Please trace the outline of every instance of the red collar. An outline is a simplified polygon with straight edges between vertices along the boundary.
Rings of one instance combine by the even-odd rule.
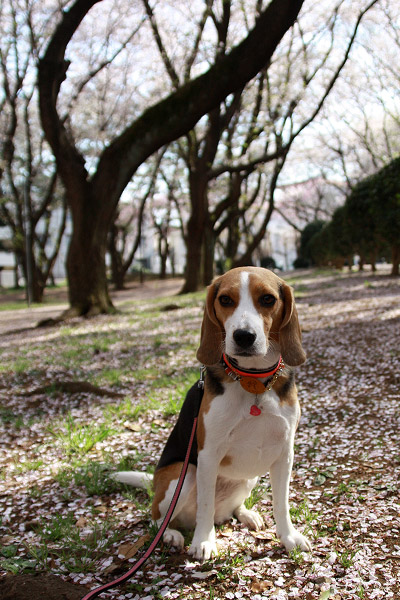
[[[264,379],[269,378],[275,375],[282,365],[282,357],[280,357],[278,363],[272,367],[269,371],[263,371],[254,369],[252,370],[246,370],[242,368],[238,368],[232,364],[233,360],[228,358],[223,352],[222,359],[226,366],[225,370],[228,374],[232,372],[240,376],[255,378],[260,379]]]

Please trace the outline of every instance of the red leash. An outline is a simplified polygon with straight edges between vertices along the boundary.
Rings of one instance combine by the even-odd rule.
[[[169,507],[161,526],[155,537],[144,555],[137,561],[133,567],[122,576],[91,591],[82,598],[82,600],[90,600],[96,597],[103,592],[131,578],[152,554],[158,544],[168,525],[176,505],[183,485],[189,462],[190,454],[196,430],[198,417],[195,417],[187,450],[185,458],[177,485]]]

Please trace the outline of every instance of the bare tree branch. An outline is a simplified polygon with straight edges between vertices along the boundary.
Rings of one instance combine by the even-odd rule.
[[[154,37],[162,59],[164,65],[173,85],[174,89],[178,89],[180,84],[180,80],[178,75],[169,57],[164,44],[161,37],[155,17],[154,13],[152,9],[148,0],[142,0],[148,17],[150,22]]]

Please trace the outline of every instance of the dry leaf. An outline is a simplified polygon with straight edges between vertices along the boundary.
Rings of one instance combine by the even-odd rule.
[[[87,518],[83,517],[80,517],[77,521],[75,525],[76,525],[76,527],[80,529],[84,528],[87,524]]]
[[[154,419],[153,422],[153,424],[158,426],[162,428],[166,428],[169,427],[169,424],[166,422],[159,419]]]
[[[135,543],[126,543],[121,545],[118,550],[118,557],[124,560],[127,560],[135,556],[140,549],[150,538],[149,534],[141,536]]]
[[[225,528],[224,530],[219,532],[219,535],[226,537],[231,537],[232,533],[233,533],[233,529],[231,528]]]
[[[104,574],[108,575],[112,574],[121,569],[121,563],[117,564],[118,563],[113,563],[107,567],[104,571]]]
[[[251,531],[249,532],[255,539],[262,540],[273,540],[275,539],[275,535],[267,531]]]
[[[273,587],[273,583],[270,581],[266,580],[262,581],[254,580],[251,586],[251,591],[257,593],[261,593],[264,591]]]
[[[196,571],[191,573],[191,576],[196,579],[204,580],[218,573],[218,571],[213,569],[214,570],[209,571],[201,572]]]
[[[138,432],[142,431],[142,427],[139,424],[127,421],[124,422],[124,427],[129,430],[131,431]]]

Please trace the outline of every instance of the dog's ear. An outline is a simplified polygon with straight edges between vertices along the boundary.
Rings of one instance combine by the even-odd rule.
[[[215,314],[214,303],[218,290],[218,282],[214,281],[208,288],[201,331],[200,345],[197,352],[197,358],[204,366],[210,366],[219,362],[222,354],[222,344],[224,336],[224,331]]]
[[[282,358],[290,366],[297,366],[303,364],[306,359],[306,355],[302,346],[301,335],[301,331],[299,323],[297,310],[295,304],[293,292],[292,288],[284,282],[281,283],[281,294],[284,304],[284,311],[281,325],[279,331],[279,342]]]

